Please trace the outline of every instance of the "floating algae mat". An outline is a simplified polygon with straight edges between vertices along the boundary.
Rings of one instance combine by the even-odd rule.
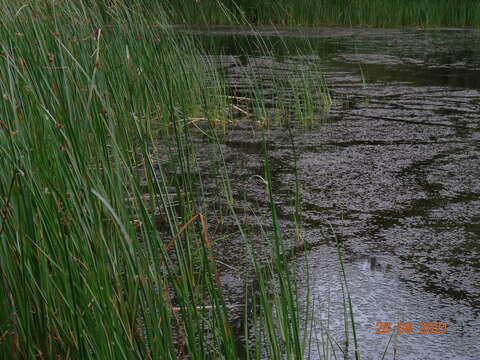
[[[214,27],[183,27],[179,29],[203,40],[211,51],[209,57],[223,68],[230,85],[241,96],[242,71],[249,66],[260,76],[273,68],[284,69],[287,78],[290,64],[319,58],[335,101],[326,124],[305,128],[290,123],[271,127],[267,138],[275,199],[286,240],[295,238],[294,207],[295,171],[298,167],[301,187],[301,211],[303,239],[308,245],[301,256],[290,259],[292,266],[309,262],[309,274],[299,270],[300,300],[314,299],[312,334],[323,344],[317,348],[315,339],[312,344],[313,358],[344,357],[338,345],[345,346],[344,311],[336,244],[338,240],[345,249],[346,273],[352,300],[361,359],[399,358],[414,359],[430,356],[445,359],[476,359],[480,351],[480,181],[480,33],[472,30],[454,29],[369,29],[260,27],[258,32],[273,44],[280,42],[285,55],[266,58],[252,50],[249,57],[240,52],[255,34],[250,28]],[[269,208],[264,195],[262,147],[263,138],[248,120],[239,119],[226,136],[223,145],[225,160],[231,172],[232,189],[237,211],[259,233],[264,225],[257,219],[268,218]],[[218,249],[218,258],[238,268],[234,271],[224,266],[222,273],[231,296],[235,299],[245,282],[236,275],[243,264],[242,242],[231,239]],[[354,359],[352,335],[350,335],[349,355]],[[292,54],[296,48],[302,48],[303,56]],[[210,195],[213,202],[216,185],[212,185]],[[297,244],[291,239],[290,248]]]

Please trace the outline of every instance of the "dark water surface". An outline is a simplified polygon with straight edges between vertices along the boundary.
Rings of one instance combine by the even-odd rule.
[[[413,322],[417,333],[420,329],[419,322],[448,322],[446,334],[401,334],[391,341],[385,359],[392,359],[395,348],[397,359],[480,359],[480,32],[460,29],[410,29],[262,28],[259,32],[280,48],[299,47],[304,56],[283,54],[273,57],[260,55],[251,47],[249,56],[240,55],[254,35],[248,28],[217,27],[179,28],[202,37],[211,50],[209,59],[223,67],[232,87],[242,88],[242,68],[251,67],[260,75],[275,66],[288,74],[289,66],[319,58],[335,100],[327,123],[302,130],[298,126],[288,132],[285,125],[273,127],[269,134],[269,148],[277,203],[286,240],[294,239],[293,206],[296,158],[301,183],[303,239],[311,247],[306,254],[292,261],[292,265],[308,260],[311,292],[315,302],[315,334],[321,339],[326,327],[338,343],[343,344],[343,310],[335,236],[345,247],[346,269],[354,307],[362,359],[380,359],[391,336],[375,333],[375,321]],[[251,121],[239,121],[228,134],[223,147],[225,160],[232,174],[231,178],[236,207],[242,222],[249,223],[260,233],[263,225],[268,228],[269,211],[263,183],[262,135]],[[234,237],[219,245],[217,257],[229,265],[223,269],[223,282],[232,296],[240,299],[244,289],[242,266],[245,261],[241,240]],[[259,255],[265,243],[259,235]],[[344,357],[338,349],[332,346],[338,359]],[[299,278],[302,283],[307,276],[299,270]],[[294,140],[296,155],[293,150],[290,133]],[[313,358],[321,358],[316,349]],[[211,184],[212,194],[217,185]]]

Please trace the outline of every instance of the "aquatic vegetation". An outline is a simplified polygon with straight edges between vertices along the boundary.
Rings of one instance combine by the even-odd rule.
[[[242,304],[226,304],[214,254],[216,240],[209,237],[209,224],[217,215],[209,213],[203,194],[204,179],[197,164],[198,151],[193,140],[195,130],[209,138],[215,150],[212,161],[222,180],[221,192],[235,217],[231,187],[218,138],[231,119],[227,83],[190,37],[171,32],[159,6],[142,7],[142,2],[101,1],[4,2],[1,6],[0,108],[0,294],[0,352],[11,358],[122,359],[139,358],[190,359],[258,357],[268,348],[269,358],[300,358],[303,351],[293,280],[283,256],[282,239],[273,201],[267,154],[265,150],[266,196],[271,200],[272,242],[272,262],[265,265],[250,251],[252,270],[258,284],[252,314],[245,310],[244,342],[238,340],[229,317],[229,307]],[[323,83],[314,84],[301,78],[293,87],[296,114],[300,120],[312,113],[314,107],[309,86],[323,94],[322,107],[330,102]],[[265,266],[269,266],[281,289],[263,275]],[[251,240],[238,220],[238,231],[245,240],[246,248]],[[260,94],[255,100],[255,110],[265,106]],[[277,89],[292,85],[278,82]],[[252,87],[260,86],[252,78]]]
[[[256,24],[301,25],[334,25],[386,27],[393,26],[480,26],[480,5],[477,1],[471,0],[454,1],[446,0],[330,0],[267,0],[263,1],[247,0],[188,0],[183,2],[167,1],[169,11],[177,22],[193,23],[222,24],[248,22]]]

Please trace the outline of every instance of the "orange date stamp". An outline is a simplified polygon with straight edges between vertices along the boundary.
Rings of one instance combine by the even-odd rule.
[[[426,335],[435,334],[443,334],[447,333],[447,328],[448,322],[432,321],[420,321],[416,322],[410,321],[400,321],[395,323],[388,321],[375,321],[375,334],[389,334],[393,331],[399,334],[403,334],[407,335],[414,334]]]

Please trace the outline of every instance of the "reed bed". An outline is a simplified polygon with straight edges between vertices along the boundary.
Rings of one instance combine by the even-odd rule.
[[[167,7],[175,22],[193,24],[230,24],[234,18],[236,22],[244,21],[255,24],[264,24],[318,26],[335,25],[384,27],[407,26],[442,26],[475,27],[480,26],[480,4],[474,0],[354,0],[267,0],[263,1],[247,0],[188,0],[180,2],[167,0]]]
[[[298,313],[295,284],[284,257],[283,240],[272,196],[267,146],[264,151],[266,188],[265,194],[271,205],[271,263],[260,263],[251,249],[251,239],[237,218],[238,232],[243,238],[256,281],[246,293],[244,341],[232,329],[228,311],[230,304],[226,303],[214,254],[214,240],[209,237],[208,220],[215,216],[204,205],[202,183],[207,181],[198,170],[191,128],[202,121],[202,130],[216,146],[230,114],[226,84],[221,74],[204,59],[202,52],[192,40],[171,31],[163,8],[132,1],[32,1],[3,2],[0,6],[0,96],[0,348],[1,355],[11,359],[232,359],[244,358],[297,359],[305,356],[304,340]],[[218,191],[223,194],[232,216],[236,217],[231,194],[231,185],[219,145],[215,157],[222,183]],[[303,88],[296,83],[295,110],[299,118],[312,111],[312,98],[302,99],[302,94],[310,94],[309,87]],[[261,109],[261,96],[254,100]]]

